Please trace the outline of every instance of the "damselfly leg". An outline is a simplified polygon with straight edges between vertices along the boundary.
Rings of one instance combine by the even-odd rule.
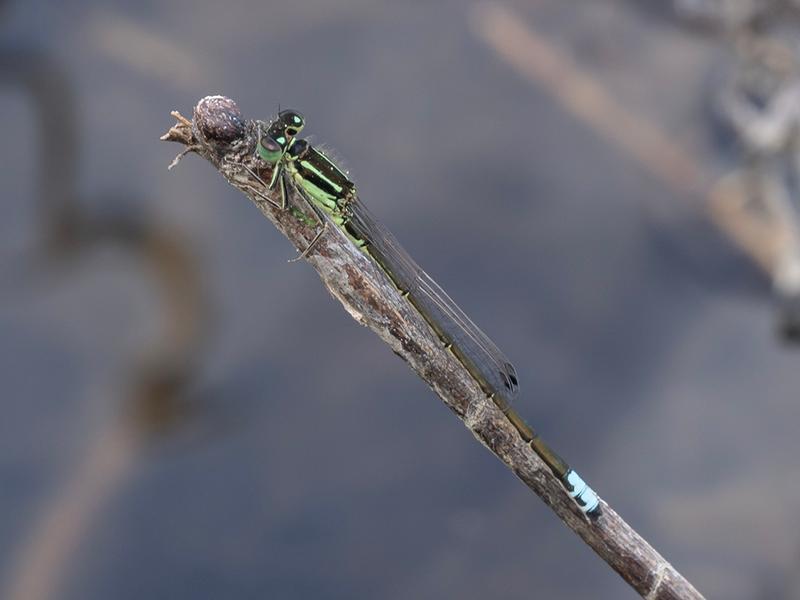
[[[328,227],[328,220],[325,214],[307,194],[302,186],[294,185],[293,187],[304,202],[312,211],[317,220],[318,224],[321,228],[307,245],[305,249],[301,251],[297,257],[288,260],[291,264],[307,257],[313,248],[318,242],[326,231]],[[286,180],[287,175],[284,171],[279,178],[280,191],[283,205],[288,207],[288,192]]]

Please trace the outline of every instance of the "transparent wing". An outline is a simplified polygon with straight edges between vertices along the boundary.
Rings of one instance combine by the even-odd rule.
[[[472,321],[447,294],[410,256],[388,230],[378,222],[357,198],[350,206],[352,214],[348,222],[348,228],[355,237],[364,241],[369,252],[402,291],[407,291],[409,299],[425,318],[445,344],[452,344],[452,348],[460,360],[487,392],[500,395],[510,404],[518,394],[519,384],[515,368],[494,343]]]

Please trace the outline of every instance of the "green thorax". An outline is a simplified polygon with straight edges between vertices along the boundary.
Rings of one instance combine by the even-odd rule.
[[[344,172],[323,153],[312,146],[304,140],[296,140],[287,150],[285,159],[286,169],[297,185],[301,186],[308,196],[341,225],[349,216],[349,206],[355,201],[356,193],[355,187]]]

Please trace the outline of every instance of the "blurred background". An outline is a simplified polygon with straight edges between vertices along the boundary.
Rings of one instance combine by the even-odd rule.
[[[158,142],[176,108],[188,116],[199,97],[218,92],[234,98],[248,117],[269,119],[281,105],[304,112],[313,141],[334,147],[368,203],[418,260],[515,362],[523,385],[518,409],[582,474],[605,499],[710,599],[800,599],[800,491],[797,321],[798,251],[795,218],[799,97],[796,5],[779,0],[503,0],[498,2],[351,0],[125,2],[6,0],[0,8],[0,106],[2,201],[0,227],[0,596],[5,600],[288,598],[635,598],[635,594],[489,453],[377,337],[355,324],[324,290],[309,265],[286,263],[296,250],[204,161],[190,156],[171,172],[165,169],[180,147]]]

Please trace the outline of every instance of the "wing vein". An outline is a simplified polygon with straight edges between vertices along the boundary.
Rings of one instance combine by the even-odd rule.
[[[348,227],[354,236],[366,242],[368,251],[383,268],[398,288],[407,293],[412,303],[428,322],[443,342],[451,344],[456,348],[458,357],[470,372],[490,393],[501,394],[511,403],[518,394],[518,381],[515,368],[490,338],[479,328],[435,281],[413,260],[387,228],[380,224],[357,198],[349,207]]]

